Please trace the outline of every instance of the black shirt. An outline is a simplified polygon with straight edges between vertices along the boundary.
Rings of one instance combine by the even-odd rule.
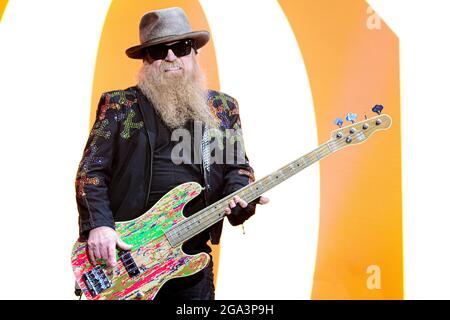
[[[154,153],[153,157],[152,180],[149,201],[149,207],[153,206],[161,197],[173,188],[185,182],[196,182],[202,185],[202,177],[201,164],[195,164],[192,151],[194,150],[194,138],[192,130],[192,122],[189,122],[183,127],[190,132],[191,154],[186,152],[179,155],[184,161],[180,164],[173,163],[172,154],[174,147],[182,141],[171,141],[172,132],[163,122],[157,114],[156,118],[157,128],[157,133]],[[207,244],[209,237],[209,233],[204,231],[200,234],[187,241],[183,246],[186,253],[193,254],[200,252],[210,252],[211,250]],[[187,217],[199,211],[205,207],[203,196],[200,194],[186,205],[182,213]]]

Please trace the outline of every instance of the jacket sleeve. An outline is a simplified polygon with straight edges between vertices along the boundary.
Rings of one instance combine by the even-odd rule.
[[[238,190],[254,181],[254,171],[250,164],[245,151],[244,143],[237,102],[234,99],[235,108],[231,118],[230,125],[232,129],[225,137],[225,149],[226,157],[225,155],[224,190],[223,196],[226,196]],[[256,205],[259,199],[256,199],[248,204],[247,208],[241,208],[240,206],[236,206],[228,217],[229,221],[233,226],[241,224],[254,214]],[[232,156],[230,156],[230,152],[232,152]]]
[[[102,226],[115,227],[113,216],[110,206],[108,194],[108,187],[110,180],[114,152],[115,138],[118,132],[118,124],[115,120],[117,111],[117,104],[111,103],[109,95],[105,92],[102,96],[98,105],[95,122],[91,131],[77,172],[75,185],[76,189],[76,198],[79,215],[79,232],[81,237],[87,237],[89,231],[94,228]]]

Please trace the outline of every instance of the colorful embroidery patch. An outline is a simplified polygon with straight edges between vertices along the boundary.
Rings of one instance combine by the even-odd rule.
[[[126,139],[130,138],[130,133],[131,129],[141,129],[143,126],[143,121],[135,122],[133,122],[133,118],[134,118],[136,114],[134,110],[130,109],[124,122],[124,128],[120,135],[122,138]]]
[[[112,101],[125,106],[129,108],[134,104],[137,103],[137,99],[135,95],[133,94],[127,94],[125,90],[121,90],[117,91],[114,91],[107,93],[105,103],[110,105],[110,101]]]
[[[98,117],[99,120],[104,120],[105,118],[106,112],[110,109],[120,110],[121,106],[120,104],[114,103],[104,103],[100,108],[100,113]]]
[[[102,137],[107,140],[108,139],[111,137],[111,132],[105,129],[109,124],[109,120],[107,119],[104,120],[100,122],[97,122],[94,126],[93,130],[91,131],[90,135],[96,137]]]
[[[208,104],[213,115],[218,118],[221,124],[225,128],[230,128],[231,124],[230,118],[231,119],[233,115],[239,114],[237,101],[231,97],[225,94],[218,92],[214,91],[210,91],[210,94],[208,100]]]
[[[84,187],[86,185],[98,185],[99,183],[99,179],[96,177],[89,178],[84,175],[77,179],[76,182],[77,197],[80,197],[85,196]]]

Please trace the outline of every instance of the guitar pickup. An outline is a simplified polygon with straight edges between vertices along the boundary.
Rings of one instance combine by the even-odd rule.
[[[93,297],[97,295],[107,289],[111,287],[111,283],[109,279],[106,275],[103,270],[100,266],[95,266],[92,270],[87,272],[82,275],[82,279],[83,279],[90,294]]]
[[[120,251],[119,253],[119,257],[123,264],[126,270],[130,277],[134,277],[139,275],[140,273],[139,267],[137,265],[134,260],[129,251]]]

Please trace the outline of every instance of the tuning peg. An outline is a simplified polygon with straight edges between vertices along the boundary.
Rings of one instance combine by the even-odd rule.
[[[372,109],[372,111],[378,114],[379,115],[380,115],[382,110],[383,110],[384,107],[381,105],[375,105]]]
[[[342,119],[338,117],[338,118],[335,119],[335,124],[337,125],[341,128],[343,124],[343,120]]]
[[[357,118],[357,114],[353,113],[348,113],[346,117],[346,120],[352,123],[354,123]]]

